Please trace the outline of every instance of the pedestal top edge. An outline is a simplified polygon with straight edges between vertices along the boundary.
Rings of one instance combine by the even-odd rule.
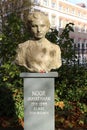
[[[42,73],[34,73],[22,72],[24,73],[20,73],[20,77],[26,78],[30,77],[28,78],[40,78],[43,77],[41,78],[45,77],[50,78],[54,77],[58,77],[58,72],[54,72]]]

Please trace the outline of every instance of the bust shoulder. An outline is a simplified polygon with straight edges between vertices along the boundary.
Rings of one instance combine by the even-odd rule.
[[[25,47],[29,44],[29,40],[27,41],[26,41],[22,43],[21,42],[18,46],[19,48],[24,47]]]
[[[47,42],[50,44],[51,48],[60,50],[60,46],[59,45],[49,41]]]
[[[59,51],[60,50],[60,46],[56,44],[55,45],[55,49],[56,47]]]

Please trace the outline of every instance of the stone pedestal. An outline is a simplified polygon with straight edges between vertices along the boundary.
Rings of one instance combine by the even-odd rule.
[[[50,72],[48,73],[22,73],[21,72],[20,77],[24,78],[24,130],[55,130],[55,126],[54,113],[54,77],[58,77],[58,73],[56,72]]]

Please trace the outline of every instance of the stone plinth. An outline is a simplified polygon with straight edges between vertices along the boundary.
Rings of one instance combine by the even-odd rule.
[[[56,72],[51,72],[47,73],[22,73],[21,72],[20,77],[24,78],[24,130],[55,130],[54,109],[54,77],[58,77],[58,73]]]

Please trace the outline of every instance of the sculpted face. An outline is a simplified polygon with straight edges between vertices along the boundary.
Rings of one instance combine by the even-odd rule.
[[[31,30],[33,33],[33,34],[36,39],[40,39],[44,38],[48,30],[48,27],[46,21],[43,19],[38,18],[40,19],[34,19],[34,20],[31,25]]]
[[[29,13],[28,18],[29,31],[31,31],[32,32],[35,39],[39,40],[43,38],[45,38],[45,36],[48,31],[50,27],[50,23],[48,17],[42,12],[34,11],[36,12]]]

